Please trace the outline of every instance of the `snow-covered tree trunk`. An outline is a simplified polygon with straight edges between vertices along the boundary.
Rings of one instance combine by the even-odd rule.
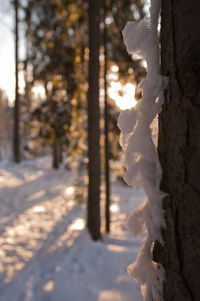
[[[163,231],[164,247],[156,242],[153,254],[154,260],[162,264],[165,270],[165,280],[163,288],[164,300],[177,301],[196,301],[200,300],[200,28],[199,24],[200,8],[200,0],[185,1],[162,0],[161,11],[161,67],[162,75],[169,76],[169,85],[165,92],[165,98],[163,107],[159,117],[159,157],[163,171],[163,176],[161,184],[161,189],[169,194],[163,199],[167,228]]]

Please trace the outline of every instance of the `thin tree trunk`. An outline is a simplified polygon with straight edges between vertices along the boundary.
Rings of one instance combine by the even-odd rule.
[[[19,4],[18,0],[16,0],[14,1],[15,9],[15,94],[14,113],[14,117],[13,136],[13,158],[16,163],[19,163],[20,161],[20,130],[19,125],[20,121],[19,112],[20,101],[19,97],[19,93],[18,70],[19,57],[18,52],[18,39],[19,41],[18,32],[18,25],[19,21],[18,18],[18,12]]]
[[[89,51],[90,49],[89,58],[89,78],[88,101],[88,157],[89,161],[88,166],[89,183],[88,188],[88,207],[87,226],[93,240],[97,240],[101,237],[100,231],[100,128],[99,121],[100,117],[99,98],[99,71],[100,67],[99,60],[100,36],[100,30],[99,26],[100,20],[100,15],[101,1],[89,0]]]
[[[26,39],[25,44],[26,42],[26,58],[24,64],[24,76],[25,90],[24,101],[23,105],[25,110],[25,120],[23,120],[23,152],[28,146],[29,139],[30,135],[30,130],[27,123],[29,123],[31,108],[31,103],[30,90],[31,86],[29,80],[29,76],[28,72],[31,72],[28,70],[29,62],[29,38],[27,35]],[[27,30],[30,30],[30,19],[29,17],[28,19],[26,15],[26,21]]]
[[[25,79],[24,77],[25,83],[25,89],[26,111],[28,114],[30,113],[31,105],[30,90],[31,86],[29,76],[30,78],[30,71],[28,67],[29,67],[30,60],[31,46],[30,34],[31,28],[31,21],[32,5],[30,2],[28,6],[26,9],[25,19],[26,29],[25,51],[26,58],[25,60],[24,67]]]
[[[59,143],[56,139],[53,145],[53,160],[52,165],[54,169],[58,169],[59,168],[60,158],[60,150]]]
[[[59,144],[59,163],[63,163],[63,146],[61,142]]]
[[[164,285],[164,300],[177,301],[200,301],[200,28],[199,24],[200,8],[200,0],[185,1],[162,0],[161,25],[161,52],[162,74],[169,77],[169,86],[165,92],[165,100],[162,111],[159,117],[159,156],[163,171],[163,177],[161,185],[161,189],[169,194],[163,199],[167,228],[163,231],[164,247],[156,243],[153,252],[153,259],[158,262],[161,262],[166,272],[166,279]]]
[[[104,102],[104,115],[105,125],[104,129],[105,141],[105,196],[106,194],[105,210],[106,228],[106,232],[110,232],[110,178],[109,159],[109,144],[108,131],[109,127],[108,125],[109,121],[108,116],[108,109],[107,88],[107,61],[108,57],[107,50],[107,29],[105,20],[106,16],[107,9],[106,4],[106,0],[104,0],[104,39],[103,37],[104,43],[104,93],[105,97]]]

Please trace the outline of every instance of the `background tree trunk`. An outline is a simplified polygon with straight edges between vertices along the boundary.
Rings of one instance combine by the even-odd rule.
[[[89,183],[88,188],[88,210],[87,223],[88,229],[91,235],[94,240],[98,240],[100,237],[100,169],[100,130],[99,121],[100,117],[99,98],[99,71],[100,67],[99,60],[100,36],[100,17],[101,1],[89,0],[89,51],[90,49],[89,58],[89,78],[88,101],[88,157],[89,161],[88,166]]]
[[[163,231],[164,247],[155,243],[154,252],[154,260],[162,263],[166,272],[166,280],[164,284],[164,300],[177,301],[196,301],[200,300],[200,28],[199,24],[200,8],[200,0],[185,1],[162,0],[161,23],[161,63],[162,74],[169,77],[169,86],[165,92],[165,99],[162,111],[159,117],[159,144],[158,146],[159,156],[163,171],[163,177],[161,185],[161,189],[169,194],[164,198],[163,203],[167,225],[167,229]]]
[[[62,164],[63,162],[63,146],[61,140],[59,143],[59,163]]]
[[[52,147],[53,148],[52,159],[53,159],[52,162],[52,166],[54,169],[58,169],[59,168],[60,158],[60,144],[58,140],[56,138]]]
[[[14,1],[15,13],[15,95],[14,112],[14,116],[13,135],[13,158],[16,163],[19,163],[20,161],[20,143],[19,122],[19,103],[20,101],[19,96],[19,92],[18,69],[19,58],[18,51],[18,42],[19,38],[18,31],[18,24],[19,22],[18,17],[19,1],[17,0]]]
[[[107,5],[106,0],[104,0],[103,6],[104,12],[104,32],[103,36],[104,52],[104,120],[105,124],[104,128],[105,142],[105,198],[106,196],[105,204],[105,208],[106,232],[110,232],[110,177],[109,156],[109,138],[108,133],[109,129],[108,108],[107,77],[108,60],[107,41],[107,30],[106,23]]]

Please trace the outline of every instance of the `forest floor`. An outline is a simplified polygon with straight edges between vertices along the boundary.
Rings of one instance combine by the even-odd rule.
[[[18,165],[11,163],[1,162],[0,167],[0,301],[139,301],[143,300],[137,283],[132,280],[126,271],[128,265],[134,261],[141,246],[141,240],[133,238],[126,228],[125,223],[128,214],[144,200],[144,194],[140,191],[135,191],[112,177],[111,192],[111,234],[103,234],[102,241],[92,242],[85,228],[86,202],[84,195],[84,189],[80,187],[75,174],[63,168],[59,170],[52,170],[50,166],[50,160],[46,157],[32,160],[27,160]]]

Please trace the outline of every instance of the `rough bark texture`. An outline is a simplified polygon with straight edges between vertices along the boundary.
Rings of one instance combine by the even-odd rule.
[[[164,284],[164,301],[200,301],[200,28],[199,24],[200,12],[200,0],[186,1],[162,0],[161,17],[161,64],[162,74],[169,77],[169,86],[165,92],[165,100],[162,111],[159,117],[159,143],[158,148],[160,161],[163,169],[163,177],[161,185],[161,189],[169,194],[163,201],[163,206],[165,210],[167,229],[163,231],[164,247],[155,243],[154,252],[154,260],[162,263],[166,271],[166,280]]]
[[[96,240],[100,238],[100,130],[99,121],[100,117],[99,98],[99,71],[100,67],[99,62],[100,34],[99,24],[100,22],[100,15],[101,1],[89,0],[89,47],[90,51],[89,58],[89,78],[88,101],[88,157],[89,161],[88,166],[89,183],[88,188],[88,212],[87,223],[88,229],[93,239]]]

